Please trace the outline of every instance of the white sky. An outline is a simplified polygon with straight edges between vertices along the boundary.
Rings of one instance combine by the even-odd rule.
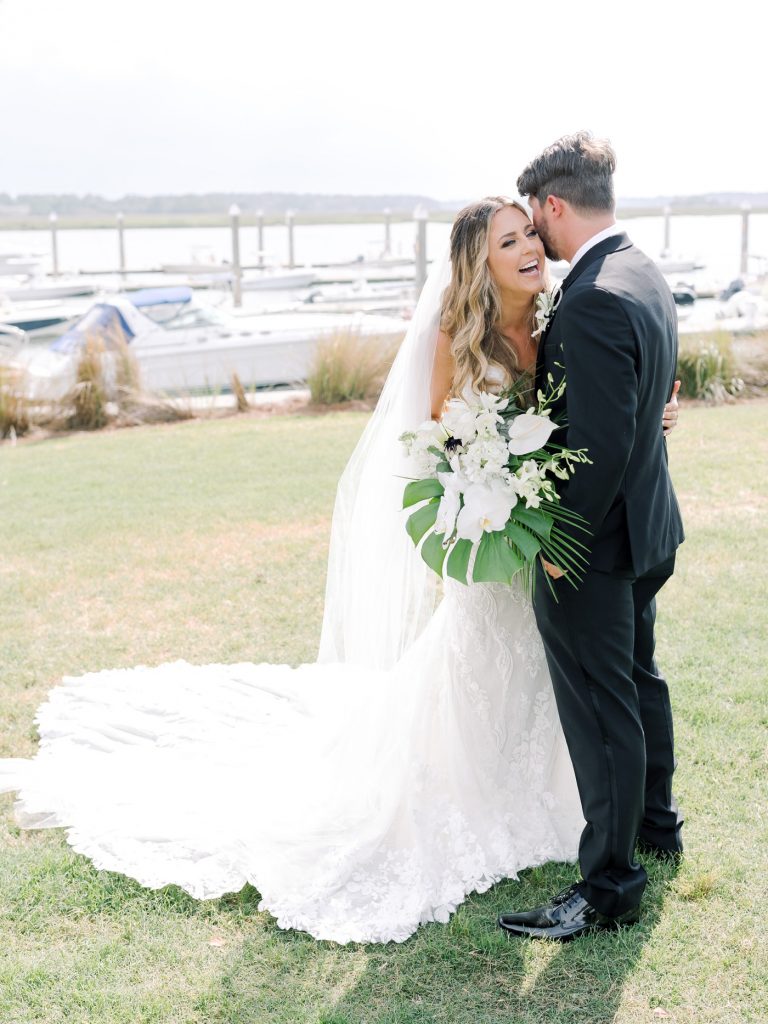
[[[758,0],[733,0],[710,8],[699,0],[634,3],[585,0],[325,0],[0,0],[0,192],[95,192],[114,197],[127,192],[286,191],[364,193],[420,193],[447,200],[510,191],[523,164],[557,136],[583,127],[611,138],[618,152],[617,192],[625,196],[768,189],[765,117],[766,9]]]

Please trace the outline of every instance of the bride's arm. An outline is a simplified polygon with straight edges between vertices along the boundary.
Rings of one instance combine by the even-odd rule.
[[[455,364],[451,350],[451,340],[445,332],[440,331],[438,336],[433,365],[431,384],[431,417],[436,420],[440,419],[454,379]]]

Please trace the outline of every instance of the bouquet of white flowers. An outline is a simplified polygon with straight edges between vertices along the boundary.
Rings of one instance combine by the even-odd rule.
[[[440,421],[431,420],[400,436],[415,478],[404,487],[403,508],[415,507],[405,527],[425,562],[437,573],[466,583],[470,568],[473,582],[511,582],[519,573],[528,591],[533,587],[535,561],[539,554],[562,569],[571,581],[579,579],[586,564],[586,547],[559,528],[562,522],[587,530],[583,518],[561,507],[554,480],[567,480],[579,463],[590,463],[586,450],[570,450],[549,441],[557,425],[551,420],[549,407],[563,393],[565,382],[555,388],[550,377],[547,393],[538,391],[536,408],[520,409],[514,387],[498,395],[482,391],[474,404],[461,399],[450,400]]]

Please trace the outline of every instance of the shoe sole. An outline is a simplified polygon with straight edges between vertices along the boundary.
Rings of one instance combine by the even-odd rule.
[[[521,927],[517,928],[512,928],[498,921],[499,927],[509,935],[516,937],[525,937],[563,942],[570,941],[583,936],[604,931],[615,932],[634,925],[639,921],[639,915],[630,918],[613,920],[575,929],[571,932],[554,934],[554,929]]]

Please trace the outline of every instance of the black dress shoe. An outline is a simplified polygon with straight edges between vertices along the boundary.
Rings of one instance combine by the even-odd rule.
[[[639,910],[635,908],[617,917],[609,917],[600,913],[587,901],[578,883],[560,892],[546,905],[519,913],[501,914],[497,922],[508,934],[565,941],[586,934],[604,930],[615,930],[623,926],[633,924],[638,920]]]
[[[636,852],[653,857],[660,861],[667,861],[679,867],[683,859],[683,851],[682,847],[676,849],[664,847],[650,841],[638,837],[636,845]]]

